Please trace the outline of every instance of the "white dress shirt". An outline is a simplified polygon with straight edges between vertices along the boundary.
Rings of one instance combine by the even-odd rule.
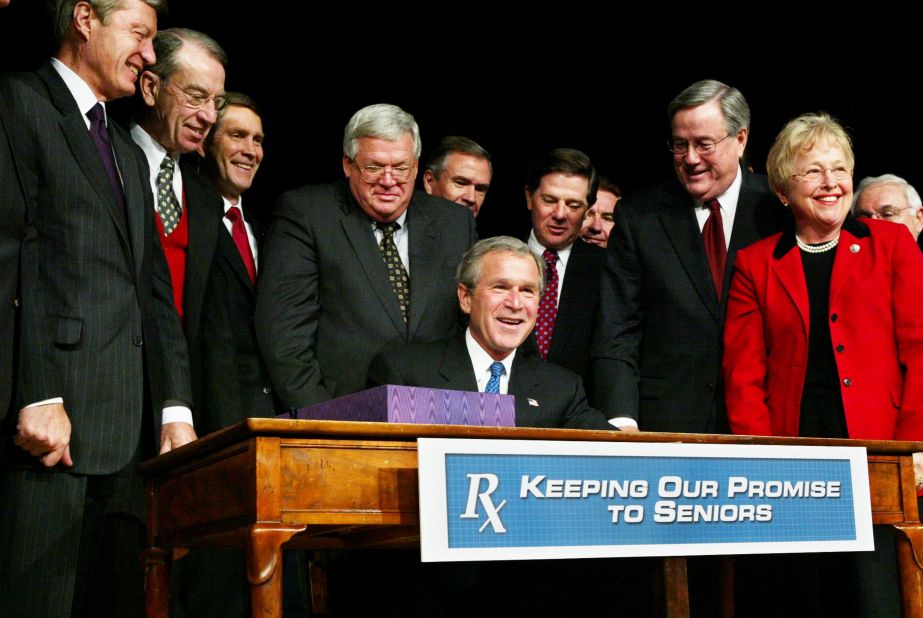
[[[251,225],[246,221],[242,207],[242,196],[238,197],[237,204],[233,204],[226,198],[222,196],[224,211],[225,215],[230,208],[236,206],[240,213],[241,221],[244,223],[248,238],[248,240],[253,258],[255,267],[258,273],[258,257],[256,240]],[[223,220],[224,225],[233,238],[233,222],[225,216]]]
[[[729,248],[740,191],[742,183],[742,172],[738,166],[736,177],[727,190],[716,198],[719,202],[722,219],[725,243],[727,248]],[[695,212],[700,232],[704,229],[704,225],[710,215],[710,209],[700,200],[696,200],[696,205]]]
[[[132,123],[130,131],[132,139],[143,151],[149,167],[149,182],[154,198],[154,206],[156,212],[158,191],[157,180],[163,160],[168,153],[146,130],[139,125]],[[184,208],[182,172],[179,166],[179,154],[171,154],[174,161],[173,182],[173,190],[180,208]]]
[[[484,392],[491,377],[490,367],[495,361],[480,345],[472,336],[469,327],[465,335],[466,345],[474,372],[479,392]],[[513,360],[517,350],[513,350],[509,355],[500,361],[504,367],[504,371],[500,378],[499,392],[507,395]]]

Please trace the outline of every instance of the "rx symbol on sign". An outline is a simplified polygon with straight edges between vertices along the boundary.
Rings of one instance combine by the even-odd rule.
[[[469,490],[465,512],[460,515],[460,519],[479,519],[478,509],[477,505],[479,500],[487,518],[480,527],[478,532],[483,532],[489,524],[495,533],[505,533],[506,530],[499,515],[500,510],[507,504],[506,500],[501,501],[499,505],[495,505],[491,497],[499,485],[499,478],[494,474],[467,474],[469,481]],[[486,488],[481,491],[482,481],[486,481]]]

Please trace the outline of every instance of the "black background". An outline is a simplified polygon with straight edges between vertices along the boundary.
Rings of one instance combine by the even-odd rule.
[[[543,10],[530,5],[441,4],[428,6],[344,4],[320,7],[313,3],[174,0],[159,27],[184,26],[204,31],[217,39],[231,57],[225,87],[252,95],[264,108],[267,153],[250,198],[270,206],[279,192],[307,183],[324,182],[340,177],[342,129],[352,113],[368,103],[395,102],[417,117],[425,150],[446,134],[468,135],[486,147],[494,157],[494,182],[478,222],[482,236],[502,232],[523,235],[528,228],[521,176],[529,157],[539,150],[563,145],[587,151],[599,170],[629,192],[672,175],[672,162],[664,143],[669,134],[664,108],[681,89],[698,79],[714,78],[738,87],[749,100],[753,116],[748,152],[755,171],[762,171],[771,140],[787,120],[803,112],[825,110],[840,118],[855,137],[856,178],[891,172],[923,188],[920,154],[923,136],[919,115],[923,91],[923,22],[908,9],[894,10],[881,3],[863,13],[832,3],[734,5],[657,3],[628,9],[613,5],[598,13],[568,2]],[[13,0],[11,7],[0,12],[0,70],[32,70],[48,55],[51,48],[40,0]]]

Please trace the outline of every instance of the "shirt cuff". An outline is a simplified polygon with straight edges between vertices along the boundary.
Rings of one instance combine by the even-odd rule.
[[[24,406],[24,408],[28,408],[51,404],[63,404],[64,402],[63,397],[54,397],[44,400],[40,401]]]
[[[183,422],[193,426],[192,412],[189,407],[183,406],[169,406],[162,409],[162,425],[165,424],[175,422]]]
[[[618,428],[628,427],[637,429],[638,425],[636,420],[630,417],[617,417],[607,420],[610,424]]]

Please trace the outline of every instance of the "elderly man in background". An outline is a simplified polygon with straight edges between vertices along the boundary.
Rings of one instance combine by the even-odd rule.
[[[421,147],[418,126],[411,115],[394,105],[380,104],[362,108],[349,120],[344,133],[342,163],[345,179],[332,185],[308,186],[281,195],[266,240],[256,308],[256,331],[265,362],[279,399],[287,408],[298,408],[364,389],[369,362],[381,348],[395,344],[442,339],[458,331],[460,323],[453,273],[462,255],[476,240],[474,220],[469,210],[413,189]]]
[[[437,197],[441,197],[469,208],[473,216],[477,216],[484,201],[492,178],[492,168],[490,154],[474,141],[462,136],[449,136],[442,139],[437,145],[424,168],[423,185],[426,192]]]
[[[908,228],[915,240],[919,240],[920,233],[923,228],[923,203],[917,191],[904,179],[892,174],[886,174],[881,176],[864,178],[858,185],[852,205],[852,212],[858,218],[873,218],[903,224]]]

